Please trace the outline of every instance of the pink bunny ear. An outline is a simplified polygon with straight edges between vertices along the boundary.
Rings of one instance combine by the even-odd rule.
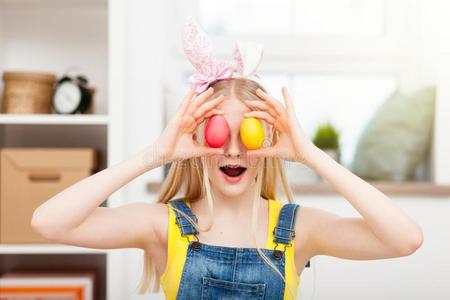
[[[237,72],[242,76],[249,76],[253,75],[256,71],[261,61],[263,54],[263,45],[258,43],[250,42],[244,42],[238,40],[235,45],[234,56],[235,61],[237,66]]]
[[[195,22],[192,17],[188,17],[184,27],[182,38],[184,51],[188,59],[197,71],[189,80],[193,88],[199,93],[203,92],[208,86],[212,82],[219,79],[229,78],[232,74],[232,69],[231,65],[225,62],[219,62],[214,59],[211,54],[211,45],[206,35]]]
[[[213,60],[211,56],[211,46],[209,41],[207,37],[204,32],[202,32],[198,25],[195,22],[192,17],[189,16],[185,24],[182,38],[184,51],[187,57],[197,71],[205,75],[209,71],[207,67]]]

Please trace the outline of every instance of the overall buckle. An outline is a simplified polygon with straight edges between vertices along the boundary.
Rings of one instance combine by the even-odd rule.
[[[280,260],[282,258],[286,251],[286,248],[292,245],[291,243],[287,244],[283,244],[284,246],[284,247],[283,251],[278,249],[277,248],[279,244],[278,243],[274,241],[275,243],[275,245],[273,253],[273,257],[278,260]]]
[[[186,235],[185,237],[188,241],[191,245],[192,243],[192,247],[194,251],[199,251],[201,248],[201,243],[200,243],[198,238],[197,235],[194,235],[195,240],[194,241],[189,238],[189,235]]]

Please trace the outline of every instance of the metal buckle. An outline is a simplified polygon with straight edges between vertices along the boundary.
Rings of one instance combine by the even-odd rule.
[[[278,260],[282,258],[286,251],[286,248],[290,246],[290,243],[289,245],[287,244],[283,244],[284,246],[284,250],[282,251],[278,249],[277,248],[279,244],[278,243],[274,241],[275,243],[275,245],[273,253],[274,258]]]
[[[200,243],[198,238],[197,235],[193,235],[195,239],[194,241],[189,238],[189,235],[185,235],[187,236],[184,236],[188,241],[189,244],[192,244],[192,247],[194,251],[199,251],[201,248],[201,243]]]

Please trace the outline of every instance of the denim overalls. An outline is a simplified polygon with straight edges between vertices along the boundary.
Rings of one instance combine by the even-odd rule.
[[[183,236],[187,238],[191,235],[195,236],[196,240],[190,240],[178,290],[177,299],[245,299],[250,300],[255,299],[282,300],[284,296],[285,282],[260,256],[255,248],[237,248],[204,244],[199,242],[197,236],[198,232],[184,216],[175,210],[176,214],[176,222]],[[294,226],[296,214],[299,204],[285,204],[281,209],[274,232],[275,249],[269,249],[261,248],[261,250],[283,275],[285,274],[285,257],[283,249],[288,246],[295,235]],[[169,202],[172,206],[181,211],[197,223],[197,218],[186,204],[181,199],[175,199]]]

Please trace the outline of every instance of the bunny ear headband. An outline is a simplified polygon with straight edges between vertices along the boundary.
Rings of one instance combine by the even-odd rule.
[[[263,53],[263,45],[251,42],[236,41],[234,52],[234,59],[236,66],[234,70],[231,64],[225,61],[219,61],[211,55],[211,45],[206,35],[194,21],[190,16],[185,23],[182,37],[184,52],[188,59],[194,67],[197,72],[190,77],[189,82],[192,88],[198,93],[205,91],[212,82],[222,79],[244,77],[255,81],[261,83],[260,78],[255,74],[256,70],[260,63]]]

